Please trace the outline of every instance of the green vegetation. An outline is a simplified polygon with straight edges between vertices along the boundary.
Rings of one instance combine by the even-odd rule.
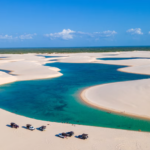
[[[91,52],[110,52],[127,51],[133,51],[137,50],[144,51],[150,51],[150,46],[147,46],[143,47],[86,47],[70,48],[72,47],[68,48],[0,48],[0,54],[13,54],[30,53],[74,53]]]

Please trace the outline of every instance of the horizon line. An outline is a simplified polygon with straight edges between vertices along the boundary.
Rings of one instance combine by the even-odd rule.
[[[40,49],[41,48],[46,49],[50,48],[48,49],[55,48],[57,49],[58,48],[62,49],[60,48],[113,48],[126,47],[132,47],[130,48],[139,47],[150,47],[150,45],[146,45],[144,46],[87,46],[73,47],[4,47],[0,48],[1,49],[21,49],[19,48],[24,49],[32,49],[30,48],[35,49]]]

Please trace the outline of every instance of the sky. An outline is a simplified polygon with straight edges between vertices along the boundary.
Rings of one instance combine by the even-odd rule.
[[[123,1],[119,0],[0,0],[0,48],[27,47],[87,47],[110,46],[150,46],[150,10],[149,8],[150,4],[150,0],[127,0]]]

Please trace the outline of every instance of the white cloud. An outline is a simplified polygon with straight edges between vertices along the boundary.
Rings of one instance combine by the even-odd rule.
[[[150,34],[150,30],[148,33]]]
[[[88,36],[93,37],[93,33],[83,32],[79,31],[75,33],[78,35],[87,35]]]
[[[126,31],[127,32],[133,34],[137,34],[142,35],[143,33],[141,30],[141,28],[137,28],[133,29],[133,28]]]
[[[11,35],[0,35],[0,39],[13,39],[13,36]]]
[[[61,32],[55,33],[45,34],[46,37],[50,37],[51,39],[60,38],[66,40],[73,39],[74,36],[78,37],[77,36],[81,37],[86,36],[93,38],[102,37],[109,37],[114,35],[118,33],[115,31],[111,31],[109,30],[101,32],[95,32],[91,33],[78,31],[74,31],[69,29],[63,29],[63,31]]]
[[[25,34],[18,36],[6,35],[8,34],[4,35],[0,35],[0,39],[8,40],[19,39],[23,40],[24,39],[33,39],[33,36],[38,35],[35,33],[33,34]]]
[[[19,36],[19,38],[23,40],[24,39],[33,39],[33,36],[38,35],[35,33],[33,34],[24,34]]]
[[[63,31],[61,32],[55,33],[45,34],[45,36],[52,38],[50,39],[60,38],[66,40],[73,39],[73,35],[74,37],[73,33],[75,33],[75,31],[68,29],[63,29]]]
[[[81,36],[87,36],[91,38],[96,38],[97,39],[101,37],[101,38],[104,37],[110,37],[118,33],[115,31],[106,30],[108,31],[98,32],[89,33],[85,32],[80,32],[82,31],[76,32],[76,33]]]
[[[95,35],[102,37],[109,37],[114,35],[118,33],[117,32],[113,30],[114,31],[106,30],[108,31],[98,32],[94,32],[94,36]]]

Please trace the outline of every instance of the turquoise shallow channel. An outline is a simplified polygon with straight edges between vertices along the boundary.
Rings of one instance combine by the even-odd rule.
[[[89,106],[83,103],[80,99],[78,95],[81,90],[90,86],[99,84],[116,82],[141,79],[145,79],[150,78],[150,76],[146,75],[142,75],[120,72],[116,69],[121,68],[125,66],[110,65],[91,63],[50,63],[45,65],[47,66],[56,67],[61,69],[61,73],[63,73],[63,76],[55,78],[50,79],[38,80],[25,81],[17,82],[0,86],[0,108],[4,109],[17,114],[41,120],[56,122],[65,122],[73,124],[80,124],[84,125],[97,126],[122,129],[133,130],[150,131],[150,121],[127,117],[102,111],[98,109]]]

